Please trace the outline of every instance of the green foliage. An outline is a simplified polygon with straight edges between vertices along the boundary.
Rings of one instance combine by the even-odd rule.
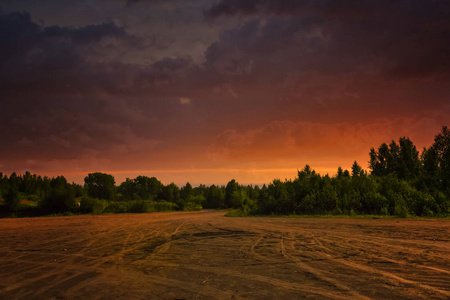
[[[181,203],[182,205],[182,202],[180,202],[180,190],[178,186],[173,183],[170,184],[166,186],[163,186],[162,190],[158,196],[158,199],[176,203]]]
[[[68,184],[66,179],[62,176],[58,176],[50,181],[51,192],[40,202],[40,206],[45,212],[50,213],[58,213],[71,211],[75,210],[76,205],[75,196],[75,191],[74,187],[70,184]]]
[[[214,185],[211,185],[208,190],[207,188],[206,195],[206,199],[205,204],[201,205],[205,208],[224,208],[225,206],[225,189]]]
[[[30,215],[72,213],[122,213],[185,210],[198,210],[204,208],[234,208],[231,214],[238,215],[260,214],[271,215],[338,215],[342,216],[373,215],[404,217],[414,216],[433,217],[450,216],[450,130],[444,126],[439,134],[435,136],[433,145],[424,149],[420,156],[413,143],[408,138],[403,137],[389,144],[383,143],[377,149],[371,148],[369,155],[369,166],[372,174],[367,174],[355,160],[350,172],[339,167],[334,177],[318,175],[308,164],[298,173],[296,179],[283,181],[276,179],[267,186],[242,186],[233,179],[224,186],[202,186],[194,187],[188,182],[181,189],[173,183],[164,185],[154,177],[139,176],[134,179],[127,179],[116,188],[114,176],[102,173],[90,173],[85,179],[85,185],[71,184],[62,176],[50,179],[26,172],[22,176],[12,173],[9,177],[0,172],[0,195],[5,201],[2,207],[2,214]],[[33,201],[21,204],[20,199]],[[75,198],[81,199],[78,207]]]
[[[180,192],[180,196],[185,202],[189,202],[193,192],[193,189],[190,183],[188,181],[185,186],[181,188]]]
[[[107,206],[108,205],[106,201],[105,200],[101,200],[87,196],[84,196],[81,198],[79,210],[81,213],[96,214],[101,214]]]
[[[189,196],[188,200],[184,205],[183,210],[188,211],[202,210],[202,203],[203,205],[206,201],[206,198],[202,195],[197,195],[193,196]]]
[[[354,161],[353,165],[352,166],[352,177],[356,177],[361,175],[362,170],[361,166],[358,165],[357,161]]]
[[[150,201],[142,200],[136,200],[128,202],[129,205],[127,209],[127,212],[132,213],[144,213],[153,211],[150,209],[152,208],[149,202]]]
[[[157,201],[159,202],[148,200],[132,200],[134,201],[118,202],[109,202],[105,209],[104,208],[104,212],[109,213],[143,213],[156,212],[173,211],[179,209],[175,203],[164,201]]]
[[[122,200],[154,200],[162,191],[163,186],[161,182],[154,177],[139,176],[134,179],[127,178],[125,182],[121,183],[118,188],[118,192],[122,195]]]
[[[16,183],[11,183],[8,191],[4,196],[5,203],[7,207],[10,212],[17,212],[19,208],[20,204],[20,200],[19,191]]]
[[[230,208],[233,207],[232,198],[234,193],[239,190],[239,185],[233,178],[232,180],[228,182],[226,187],[225,190],[225,203],[224,203],[226,208]]]
[[[86,191],[89,196],[94,198],[103,199],[110,201],[114,200],[116,192],[115,181],[114,177],[112,175],[98,172],[94,173],[90,173],[84,178],[85,183],[84,187]]]
[[[152,203],[154,211],[156,212],[160,212],[171,211],[179,210],[179,207],[174,203],[166,201],[153,201]]]
[[[421,167],[421,163],[419,157],[419,153],[410,139],[405,137],[399,138],[399,145],[394,140],[388,145],[384,143],[376,150],[373,148],[370,149],[369,158],[370,156],[369,167],[372,171],[372,174],[376,176],[385,176],[391,174],[396,175],[399,179],[410,180],[414,180],[419,172]]]

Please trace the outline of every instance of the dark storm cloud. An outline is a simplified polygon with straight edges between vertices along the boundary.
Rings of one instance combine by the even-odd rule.
[[[127,7],[131,7],[137,4],[142,2],[149,3],[158,3],[171,2],[175,2],[174,0],[170,1],[162,0],[126,0],[126,5]],[[176,0],[178,1],[180,0]]]
[[[222,0],[205,11],[205,16],[209,18],[215,18],[224,15],[236,15],[238,14],[247,15],[259,13],[284,15],[282,14],[290,15],[302,12],[311,12],[315,13],[319,12],[322,14],[331,15],[348,14],[353,11],[366,11],[368,10],[363,10],[365,1],[351,0],[289,0],[282,1],[270,0],[251,0],[247,1],[231,0]]]
[[[141,137],[131,128],[141,120],[140,111],[127,104],[125,99],[109,95],[114,91],[119,92],[128,89],[129,74],[137,71],[133,67],[119,62],[111,61],[102,62],[91,56],[92,48],[107,38],[119,39],[121,43],[138,43],[135,38],[126,34],[125,30],[111,22],[79,28],[72,28],[56,26],[42,27],[31,20],[31,16],[27,12],[0,14],[0,87],[2,94],[0,117],[0,140],[9,147],[2,147],[2,157],[21,159],[28,157],[51,157],[55,159],[68,159],[90,154],[94,159],[99,152],[104,153],[117,145],[130,144],[125,141],[133,141],[137,144],[148,144],[146,139]]]
[[[155,87],[166,86],[170,84],[175,84],[181,78],[186,78],[186,72],[192,65],[192,61],[188,59],[182,58],[165,58],[150,65],[141,71],[135,82],[136,83],[136,87],[140,87],[142,89],[147,90],[151,87]]]
[[[71,86],[113,86],[112,82],[111,69],[115,68],[114,64],[106,66],[89,59],[90,47],[100,42],[105,38],[116,38],[126,42],[137,42],[134,38],[126,34],[124,30],[113,23],[105,23],[97,25],[91,25],[77,29],[55,26],[43,28],[31,20],[31,16],[27,12],[20,13],[0,14],[0,39],[2,43],[0,47],[1,52],[0,59],[0,83],[4,94],[20,92],[28,90],[45,90],[52,89],[52,93],[59,90],[64,90]]]
[[[233,157],[251,161],[256,152],[258,161],[271,161],[276,156],[291,158],[325,152],[338,141],[343,145],[335,150],[352,154],[351,149],[367,149],[371,141],[359,145],[356,141],[369,134],[363,130],[352,137],[352,128],[360,127],[374,133],[385,127],[394,128],[381,137],[391,136],[397,128],[391,121],[399,116],[416,115],[419,122],[435,129],[433,111],[442,111],[441,121],[450,114],[448,104],[450,92],[446,79],[450,73],[449,44],[449,1],[346,1],[318,0],[280,1],[260,0],[211,2],[207,0],[187,1],[138,0],[132,1],[118,0],[107,6],[101,1],[71,2],[71,6],[58,6],[66,11],[89,12],[87,17],[74,12],[66,22],[58,18],[45,18],[53,11],[51,6],[26,3],[34,14],[11,12],[15,6],[9,6],[9,13],[0,13],[0,87],[2,96],[0,114],[0,143],[9,147],[0,147],[0,166],[27,165],[24,161],[33,160],[45,163],[54,160],[63,166],[65,162],[88,166],[93,161],[103,161],[105,166],[135,162],[138,167],[180,163],[205,166],[212,162],[205,158],[209,153],[225,166],[229,165]],[[409,130],[416,121],[407,119],[402,126]],[[371,126],[378,118],[386,118],[377,126]],[[345,124],[339,129],[329,130],[337,124]],[[350,140],[358,146],[346,147]],[[432,117],[421,118],[422,111]],[[59,24],[79,24],[74,27]]]
[[[85,27],[77,29],[74,29],[56,26],[47,27],[43,30],[42,34],[42,38],[68,38],[72,40],[75,44],[86,44],[96,42],[106,36],[126,37],[126,34],[124,30],[113,23],[105,23],[98,25],[89,25]]]
[[[404,77],[418,77],[444,74],[448,75],[450,70],[450,45],[447,41],[450,37],[450,2],[442,0],[438,1],[336,1],[332,0],[312,1],[292,1],[258,0],[246,1],[222,0],[205,12],[206,17],[212,19],[220,17],[237,15],[253,17],[262,14],[269,16],[268,23],[263,29],[267,32],[271,29],[274,34],[270,36],[257,35],[257,31],[247,39],[265,39],[265,43],[258,43],[263,48],[270,44],[274,47],[287,47],[292,49],[299,46],[308,47],[315,54],[303,56],[301,48],[297,57],[309,65],[311,56],[316,64],[310,66],[320,71],[338,64],[340,68],[352,69],[363,63],[375,62],[384,66],[384,73],[389,76]],[[295,34],[300,33],[305,24],[321,32],[321,39],[311,39],[311,34],[296,36],[304,40],[293,40]],[[285,17],[275,25],[274,20],[281,14]],[[236,38],[241,38],[242,33],[237,33]],[[270,29],[270,26],[279,26]],[[291,60],[292,56],[285,59]],[[228,40],[234,40],[231,36]]]

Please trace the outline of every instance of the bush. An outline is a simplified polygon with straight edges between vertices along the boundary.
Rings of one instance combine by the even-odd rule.
[[[153,207],[150,203],[150,201],[142,200],[133,200],[135,201],[131,201],[127,204],[129,204],[127,211],[127,212],[132,213],[142,213],[154,211]]]
[[[407,208],[404,204],[396,204],[395,208],[394,209],[394,215],[397,217],[403,218],[407,218],[409,216],[409,212]]]
[[[4,198],[6,206],[10,212],[17,212],[19,208],[20,204],[20,196],[17,187],[16,187],[13,185],[11,185],[9,189]]]
[[[83,196],[80,202],[80,207],[79,209],[81,213],[102,214],[107,205],[107,203],[105,200],[101,200],[87,196]]]
[[[127,211],[127,202],[110,202],[103,212],[108,213],[126,213]]]
[[[385,206],[381,208],[379,213],[381,213],[379,214],[385,216],[389,215],[389,211],[387,207],[386,208]]]
[[[103,212],[112,213],[140,213],[157,212],[172,211],[177,210],[178,206],[174,203],[166,201],[159,201],[157,202],[149,200],[132,200],[134,201],[115,202],[111,202],[106,208]]]
[[[75,190],[72,185],[68,184],[66,179],[60,175],[59,177],[53,178],[50,183],[51,190],[49,194],[44,197],[40,203],[40,207],[42,208],[45,213],[58,213],[71,211],[75,210],[76,206],[75,195]]]
[[[202,206],[199,204],[192,202],[187,202],[185,205],[183,210],[186,211],[197,211],[202,210]]]
[[[423,206],[422,215],[422,216],[427,217],[432,217],[434,216],[434,212],[432,210],[425,206],[424,208]]]
[[[178,208],[178,207],[175,203],[166,201],[161,201],[155,202],[151,201],[153,205],[154,209],[154,211],[158,212],[173,211],[177,210]]]

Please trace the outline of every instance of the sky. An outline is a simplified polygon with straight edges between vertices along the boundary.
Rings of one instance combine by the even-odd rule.
[[[292,178],[307,164],[321,174],[335,175],[338,166],[348,170],[355,160],[364,168],[368,167],[369,149],[408,136],[420,150],[431,145],[442,126],[450,124],[450,1],[444,0],[245,0],[63,0],[0,0],[0,171],[5,174],[29,172],[51,177],[63,174],[69,181],[80,183],[89,172],[104,172],[114,175],[117,183],[139,175],[154,176],[164,183],[225,184],[233,178],[242,184],[260,184]]]

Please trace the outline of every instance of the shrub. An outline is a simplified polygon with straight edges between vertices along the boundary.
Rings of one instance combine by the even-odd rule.
[[[404,204],[396,204],[395,208],[394,209],[394,215],[397,217],[403,218],[407,218],[409,216],[409,212],[407,208]]]
[[[422,216],[427,217],[432,217],[434,216],[434,212],[426,206],[424,206],[422,212]]]
[[[6,206],[10,212],[17,212],[19,208],[20,204],[20,196],[17,187],[13,185],[11,185],[9,189],[4,198]]]
[[[150,201],[140,200],[136,200],[128,202],[129,206],[128,207],[127,212],[132,213],[143,213],[147,212],[154,211],[152,205],[150,205]]]
[[[127,210],[127,202],[110,202],[103,212],[108,213],[125,213]]]
[[[94,198],[87,196],[83,196],[80,202],[80,212],[84,213],[99,214],[103,213],[103,212],[107,205],[106,201],[97,199],[98,198]]]
[[[159,212],[170,211],[174,211],[178,209],[178,207],[176,203],[165,201],[161,201],[153,202],[152,200],[153,208],[154,206],[154,211]]]
[[[385,216],[389,215],[389,211],[387,207],[386,208],[385,206],[381,208],[380,211],[380,215],[384,215]]]

